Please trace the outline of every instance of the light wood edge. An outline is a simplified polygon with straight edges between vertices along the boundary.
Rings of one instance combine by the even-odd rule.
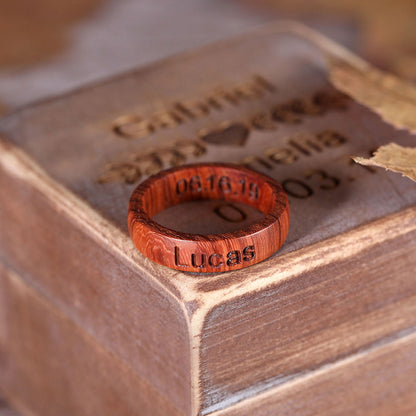
[[[409,233],[416,231],[416,207],[411,207],[398,212],[360,226],[347,232],[284,255],[274,257],[268,261],[252,266],[249,272],[242,270],[233,272],[234,279],[239,282],[230,286],[204,294],[203,303],[208,308],[234,299],[251,292],[255,292],[290,279],[307,272],[336,262],[354,257],[362,251],[387,242]],[[226,275],[221,275],[224,280]]]
[[[247,414],[247,409],[254,403],[264,403],[265,409],[268,409],[267,404],[273,401],[273,399],[286,390],[290,390],[296,386],[306,383],[326,373],[338,370],[348,371],[348,367],[353,363],[364,359],[375,353],[382,353],[391,350],[398,349],[403,345],[416,341],[416,327],[411,330],[402,331],[396,338],[389,337],[365,349],[332,363],[326,364],[319,368],[312,370],[293,379],[277,387],[272,388],[263,392],[242,400],[228,407],[208,413],[209,416],[227,416],[230,411],[235,411],[237,415],[240,409],[245,410],[244,414]]]

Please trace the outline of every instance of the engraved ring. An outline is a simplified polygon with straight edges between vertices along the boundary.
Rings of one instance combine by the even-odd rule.
[[[130,199],[128,217],[128,225],[131,238],[139,251],[151,260],[174,269],[190,272],[222,272],[239,269],[255,264],[267,258],[280,248],[287,237],[289,226],[289,206],[287,196],[281,186],[270,177],[238,165],[222,163],[204,163],[182,166],[166,170],[148,178],[135,189]],[[194,234],[179,232],[163,226],[152,219],[155,214],[171,206],[188,201],[210,199],[244,203],[254,207],[265,214],[262,220],[251,225],[244,229],[233,232],[220,234]]]

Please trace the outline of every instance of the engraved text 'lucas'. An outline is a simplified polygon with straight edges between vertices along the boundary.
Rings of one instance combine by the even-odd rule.
[[[225,255],[217,253],[208,254],[204,253],[191,253],[189,257],[181,253],[179,247],[175,247],[174,252],[176,266],[186,268],[191,266],[194,268],[200,268],[200,269],[208,267],[218,268],[224,266],[232,267],[242,263],[243,262],[249,262],[255,258],[255,249],[254,245],[250,245],[241,250],[231,250]]]

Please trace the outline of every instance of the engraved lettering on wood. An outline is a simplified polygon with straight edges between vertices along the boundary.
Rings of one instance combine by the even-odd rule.
[[[132,114],[124,115],[116,119],[113,124],[113,130],[116,135],[123,138],[132,139],[137,139],[146,137],[162,129],[172,128],[187,122],[206,117],[213,111],[220,111],[229,106],[237,106],[243,102],[261,98],[266,94],[275,92],[276,88],[273,84],[260,75],[254,75],[252,78],[243,84],[227,88],[219,88],[210,93],[206,96],[196,100],[187,100],[179,101],[170,106],[165,110],[153,112],[149,117],[143,117],[138,114]]]
[[[260,196],[259,186],[254,182],[247,181],[244,177],[240,179],[236,182],[233,178],[225,175],[219,176],[213,174],[209,176],[201,178],[199,175],[194,176],[189,179],[185,178],[181,178],[176,182],[175,191],[178,196],[181,197],[189,193],[193,194],[210,191],[211,192],[215,190],[220,194],[232,194],[237,200],[246,197],[251,200],[257,200]]]
[[[163,169],[187,163],[189,157],[197,158],[206,153],[206,145],[225,145],[244,146],[249,138],[251,130],[266,130],[277,129],[279,123],[300,123],[305,116],[318,116],[330,111],[342,111],[346,109],[348,98],[344,95],[336,91],[318,91],[309,97],[300,98],[281,104],[275,105],[267,112],[261,112],[244,123],[238,122],[224,121],[217,129],[211,130],[202,129],[198,132],[199,140],[181,140],[176,142],[171,146],[152,150],[148,153],[144,150],[135,155],[131,155],[129,159],[111,163],[104,167],[104,171],[98,179],[99,183],[122,181],[129,184],[138,182],[145,176],[154,174]],[[248,166],[253,158],[264,167],[271,170],[272,164],[269,160],[277,164],[294,163],[301,155],[308,156],[313,152],[320,152],[325,148],[338,147],[346,141],[342,134],[328,130],[318,134],[290,140],[285,148],[276,148],[275,152],[271,149],[267,150],[265,159],[257,156],[249,156],[241,162]],[[256,82],[261,78],[264,82],[264,92],[275,92],[276,88],[269,82],[262,77],[256,76]],[[160,123],[160,112],[158,112],[159,126],[168,127],[168,123]],[[155,131],[155,124],[152,124],[152,129],[148,130]],[[123,120],[127,117],[133,116],[123,116]],[[167,118],[165,113],[163,119]]]
[[[205,269],[208,265],[211,267],[218,268],[224,265],[224,263],[231,268],[243,262],[249,262],[255,259],[256,255],[255,245],[251,245],[243,248],[243,250],[232,250],[225,254],[219,253],[191,253],[190,258],[185,258],[181,253],[180,248],[176,246],[174,250],[175,265],[179,267],[188,268],[190,265],[195,268]]]

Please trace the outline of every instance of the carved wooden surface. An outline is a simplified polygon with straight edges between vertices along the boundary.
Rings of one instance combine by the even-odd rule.
[[[365,154],[393,137],[402,144],[412,143],[414,137],[387,124],[368,109],[343,96],[330,86],[325,59],[319,48],[297,34],[270,27],[259,32],[158,63],[122,77],[21,111],[1,121],[0,182],[1,262],[3,266],[0,311],[0,358],[8,367],[0,376],[7,398],[39,414],[56,414],[57,410],[77,414],[104,414],[112,406],[121,414],[175,414],[194,415],[221,412],[237,414],[240,405],[274,415],[278,409],[301,414],[293,400],[304,392],[306,410],[309,395],[329,395],[338,376],[336,368],[363,354],[369,367],[384,364],[377,346],[384,346],[390,363],[385,371],[398,382],[406,378],[407,357],[414,353],[414,343],[405,341],[415,329],[414,243],[416,232],[415,208],[416,189],[409,180],[351,164],[349,155]],[[175,164],[213,160],[245,163],[278,179],[290,197],[291,229],[284,248],[268,260],[243,270],[206,276],[176,271],[152,263],[137,252],[127,234],[127,203],[134,186],[148,175]],[[385,384],[376,385],[360,380],[372,393],[367,404],[358,399],[356,408],[376,410]],[[42,382],[59,400],[46,410],[46,397],[37,387]],[[351,386],[361,373],[351,364],[351,371],[339,386]],[[213,211],[219,226],[226,228],[230,216]],[[180,211],[161,219],[175,227]],[[200,214],[186,213],[188,225],[201,220]],[[116,375],[121,385],[109,385],[108,372]],[[401,389],[401,397],[410,397],[411,382]],[[122,387],[134,386],[134,392],[117,394]],[[90,407],[84,398],[98,392]],[[384,414],[391,414],[393,400],[387,403]],[[344,409],[331,408],[327,414],[341,414]],[[403,368],[403,375],[394,376],[395,368]],[[306,376],[320,383],[303,383]],[[28,350],[30,343],[37,346],[34,352]],[[284,389],[287,400],[279,400]],[[408,400],[409,410],[416,405]]]
[[[376,345],[368,351],[361,351],[322,370],[317,370],[301,376],[294,382],[280,388],[274,389],[264,394],[221,411],[212,414],[216,416],[243,416],[247,415],[270,416],[278,414],[284,416],[298,415],[303,416],[311,416],[319,414],[340,415],[378,415],[383,416],[406,415],[414,414],[416,407],[416,397],[414,393],[416,388],[416,362],[415,358],[416,340],[414,333],[410,334],[404,332],[401,338],[381,345]]]

